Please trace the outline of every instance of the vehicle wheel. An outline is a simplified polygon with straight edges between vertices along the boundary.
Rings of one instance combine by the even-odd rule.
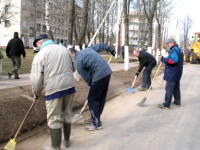
[[[190,57],[190,63],[192,64],[196,64],[197,62],[197,55],[193,52],[191,52]]]
[[[190,56],[186,56],[185,62],[190,62]]]

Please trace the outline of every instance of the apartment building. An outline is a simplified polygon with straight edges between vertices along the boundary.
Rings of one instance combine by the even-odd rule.
[[[147,45],[148,38],[147,37],[148,31],[147,24],[147,20],[144,13],[140,12],[130,12],[129,17],[129,45],[132,47],[137,47],[141,48],[143,45]]]
[[[15,32],[19,32],[20,37],[23,41],[24,42],[24,46],[27,47],[32,48],[33,46],[32,44],[36,36],[40,34],[47,34],[47,29],[45,19],[45,9],[46,5],[45,0],[0,0],[0,9],[4,11],[6,18],[0,25],[0,40],[1,46],[6,46],[8,42],[12,37],[13,39],[13,33]],[[50,14],[49,18],[52,31],[53,33],[55,43],[59,43],[61,39],[66,43],[67,43],[67,15],[68,5],[63,6],[61,2],[59,5],[59,1],[51,0],[50,1],[49,6]]]

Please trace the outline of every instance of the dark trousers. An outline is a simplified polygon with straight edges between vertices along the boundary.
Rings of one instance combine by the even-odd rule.
[[[150,77],[152,70],[156,65],[157,64],[153,65],[149,65],[145,68],[143,72],[142,83],[142,88],[149,88],[151,84],[151,77]]]
[[[88,103],[91,114],[92,121],[94,126],[100,126],[101,124],[101,122],[100,117],[104,108],[105,103],[108,89],[110,79],[110,75],[107,76],[95,82],[93,82],[90,86],[90,88],[88,96]]]
[[[165,103],[163,105],[166,107],[170,107],[172,99],[172,96],[174,96],[174,103],[178,105],[182,104],[181,103],[181,98],[180,85],[180,81],[176,81],[178,82],[166,82],[165,91],[166,91],[165,96]]]

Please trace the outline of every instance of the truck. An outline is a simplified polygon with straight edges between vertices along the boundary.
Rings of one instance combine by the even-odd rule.
[[[191,64],[197,64],[195,63],[200,62],[200,32],[197,32],[193,34],[196,36],[193,36],[193,39],[190,45],[191,45],[190,47],[189,54],[189,58],[187,52],[185,52],[184,56],[184,60],[187,62],[189,60]]]

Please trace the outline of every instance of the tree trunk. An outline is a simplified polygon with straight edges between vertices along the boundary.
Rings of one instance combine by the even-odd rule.
[[[49,38],[54,41],[53,35],[50,24],[49,17],[49,2],[50,4],[49,0],[46,0],[46,10],[45,17],[47,30]]]
[[[74,22],[75,16],[74,18],[75,12],[75,0],[71,0],[70,2],[69,11],[69,20],[68,25],[69,23],[68,30],[68,45],[73,45],[73,30],[74,26],[73,28],[74,24]]]
[[[151,47],[152,47],[152,36],[153,24],[152,26],[154,16],[156,9],[158,1],[159,0],[153,0],[153,2],[151,6],[150,4],[151,4],[149,0],[149,9],[148,11],[146,8],[146,4],[145,0],[142,0],[143,5],[144,7],[144,11],[146,16],[148,20],[148,46]]]
[[[83,21],[81,25],[80,34],[78,39],[76,45],[79,44],[77,45],[82,44],[82,42],[86,34],[87,25],[88,21],[88,8],[89,0],[84,0],[84,7],[83,8],[84,12],[83,17]]]

